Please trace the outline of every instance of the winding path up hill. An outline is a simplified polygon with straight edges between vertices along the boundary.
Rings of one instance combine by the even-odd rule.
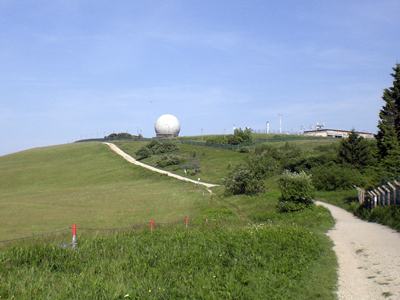
[[[114,144],[112,143],[103,143],[109,146],[112,151],[119,155],[127,161],[135,165],[140,166],[149,170],[172,177],[179,180],[192,183],[197,185],[201,185],[206,187],[210,192],[210,188],[218,186],[218,185],[194,180],[175,174],[171,172],[165,171],[154,167],[143,163],[138,161],[128,154],[126,153]]]

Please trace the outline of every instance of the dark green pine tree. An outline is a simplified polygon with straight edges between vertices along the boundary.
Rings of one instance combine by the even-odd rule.
[[[396,65],[393,69],[394,73],[392,74],[393,78],[394,76],[393,87],[390,88],[391,94],[392,99],[394,100],[397,113],[395,119],[395,129],[397,134],[398,140],[399,142],[400,140],[400,64],[396,64]]]
[[[394,72],[392,75],[394,79],[392,87],[385,89],[382,98],[385,103],[380,112],[379,117],[378,132],[376,136],[379,154],[382,159],[389,155],[389,153],[398,153],[400,134],[400,64],[395,64],[397,65],[393,68]]]
[[[348,138],[344,139],[341,143],[339,148],[338,157],[340,162],[349,164],[357,168],[362,168],[372,163],[373,159],[373,152],[367,141],[362,137],[357,134],[353,129]]]

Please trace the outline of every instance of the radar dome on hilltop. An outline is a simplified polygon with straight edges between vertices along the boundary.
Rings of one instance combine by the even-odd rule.
[[[155,130],[157,137],[167,138],[170,137],[177,137],[179,134],[181,128],[180,127],[180,123],[178,119],[173,115],[169,114],[164,114],[158,118],[155,124]]]

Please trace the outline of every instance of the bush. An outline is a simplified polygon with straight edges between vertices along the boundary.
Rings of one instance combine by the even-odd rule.
[[[302,210],[310,206],[303,203],[294,202],[288,201],[279,201],[278,204],[278,210],[281,212],[293,212]]]
[[[281,200],[286,201],[298,202],[307,204],[311,203],[314,196],[314,185],[313,187],[311,176],[303,172],[297,173],[293,172],[285,171],[279,180],[279,186],[281,190]]]
[[[164,155],[156,162],[156,166],[161,168],[173,165],[178,165],[180,164],[182,160],[179,156],[173,155]]]
[[[274,175],[278,171],[280,167],[278,161],[264,152],[264,153],[257,155],[253,155],[247,158],[247,166],[248,164],[250,170],[254,173],[255,177],[259,179],[263,179],[267,177],[268,176]]]
[[[157,140],[153,140],[148,144],[141,148],[135,153],[137,158],[139,160],[150,157],[152,155],[170,153],[174,152],[179,150],[178,146],[175,144],[169,141],[161,142]]]
[[[336,156],[336,152],[334,156],[330,154],[324,154],[315,156],[303,157],[299,157],[298,159],[294,159],[285,164],[285,168],[293,172],[309,171],[314,168],[323,165],[325,165],[334,161]]]
[[[235,195],[240,194],[247,194],[249,195],[256,194],[265,190],[263,181],[255,177],[253,172],[246,166],[241,165],[230,172],[224,182],[225,187],[225,191],[227,194],[231,194]]]
[[[195,159],[193,159],[186,162],[184,163],[186,164],[181,165],[181,168],[184,170],[186,170],[186,174],[191,175],[189,176],[193,176],[195,175],[201,171],[200,164],[199,160]]]
[[[252,144],[252,131],[251,129],[246,127],[245,129],[237,128],[234,131],[234,135],[214,136],[210,137],[206,140],[206,144],[220,144],[241,145],[248,145]]]
[[[128,133],[113,133],[109,135],[104,137],[104,140],[139,140],[143,138],[143,136],[139,135],[135,136]]]
[[[145,146],[151,150],[152,154],[161,154],[174,152],[178,150],[180,150],[179,149],[176,144],[173,143],[168,141],[161,142],[156,140],[154,140],[147,145]]]
[[[298,146],[287,143],[280,147],[276,147],[266,144],[256,146],[255,151],[256,154],[262,154],[268,157],[275,159],[283,169],[290,169],[290,165],[299,160],[299,157],[302,157],[303,153],[301,149]]]
[[[280,155],[277,147],[274,147],[268,144],[260,144],[255,146],[255,154],[264,154],[264,153],[269,156],[276,159],[280,159]]]
[[[140,160],[150,157],[152,154],[151,150],[146,147],[144,147],[140,148],[138,151],[137,150],[135,154],[137,159]]]
[[[248,147],[240,147],[237,151],[240,153],[249,153],[250,152],[250,148]]]
[[[365,182],[360,172],[356,169],[345,166],[334,164],[327,164],[317,167],[313,168],[311,171],[313,183],[318,190],[324,190],[328,191],[348,189],[353,188],[354,185],[359,186],[364,186]]]
[[[279,211],[293,211],[300,210],[312,204],[315,190],[312,181],[311,176],[304,172],[296,173],[292,173],[286,170],[279,180],[279,185],[281,192],[281,197],[279,203]]]

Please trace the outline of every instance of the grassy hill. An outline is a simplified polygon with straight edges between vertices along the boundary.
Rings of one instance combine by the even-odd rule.
[[[195,175],[185,174],[182,166],[169,166],[163,169],[195,179],[199,178],[203,181],[213,183],[222,184],[224,178],[231,169],[245,160],[249,153],[242,153],[229,149],[207,146],[205,142],[209,136],[203,137],[183,137],[176,141],[179,148],[179,150],[176,154],[188,161],[197,161],[200,167],[201,172]],[[313,153],[314,149],[320,146],[337,144],[339,140],[328,138],[316,138],[291,135],[268,135],[254,134],[255,138],[259,138],[259,142],[249,148],[251,150],[260,145],[267,144],[277,148],[289,143],[296,146],[305,152]],[[136,157],[135,153],[142,147],[149,143],[149,141],[115,141],[114,143],[124,151],[134,157]],[[157,161],[162,155],[154,155],[141,161],[144,163],[155,166]],[[188,141],[194,141],[199,144],[189,144]]]
[[[267,192],[256,196],[224,196],[220,187],[212,197],[201,188],[153,173],[127,163],[100,143],[75,144],[30,150],[0,158],[0,217],[4,224],[0,231],[0,239],[11,238],[67,226],[75,222],[81,227],[121,227],[155,218],[157,222],[181,221],[186,214],[192,218],[188,230],[181,224],[157,227],[152,234],[146,228],[115,233],[101,230],[93,232],[80,230],[78,250],[65,249],[59,246],[64,237],[47,241],[40,239],[11,246],[0,251],[0,298],[30,299],[35,298],[76,299],[206,299],[333,299],[336,280],[336,262],[331,243],[324,234],[334,223],[327,210],[317,207],[289,214],[280,213],[275,210],[279,194],[275,177],[267,179]],[[203,181],[220,182],[231,166],[240,163],[249,154],[203,146],[181,144],[180,155],[191,155],[195,151],[201,165],[201,177]],[[145,142],[116,143],[131,154],[143,146]],[[306,144],[304,149],[312,149],[315,145]]]
[[[203,146],[186,144],[179,144],[179,149],[178,154],[182,157],[189,160],[197,160],[201,168],[201,173],[192,176],[185,174],[182,168],[174,166],[165,167],[166,170],[175,172],[177,174],[189,177],[196,179],[199,178],[203,181],[213,183],[222,184],[224,176],[226,175],[229,169],[243,161],[247,155],[242,153],[239,153],[234,151]],[[135,157],[135,152],[149,142],[115,142],[115,144],[127,153],[134,157]],[[156,161],[160,156],[159,154],[145,159],[141,161],[154,166]]]
[[[0,218],[2,222],[0,229],[0,240],[22,236],[36,232],[50,231],[76,223],[84,227],[119,227],[142,222],[147,222],[151,217],[160,222],[174,221],[188,215],[193,216],[206,203],[202,191],[191,186],[129,164],[113,153],[104,144],[94,143],[81,143],[30,150],[0,158]]]

